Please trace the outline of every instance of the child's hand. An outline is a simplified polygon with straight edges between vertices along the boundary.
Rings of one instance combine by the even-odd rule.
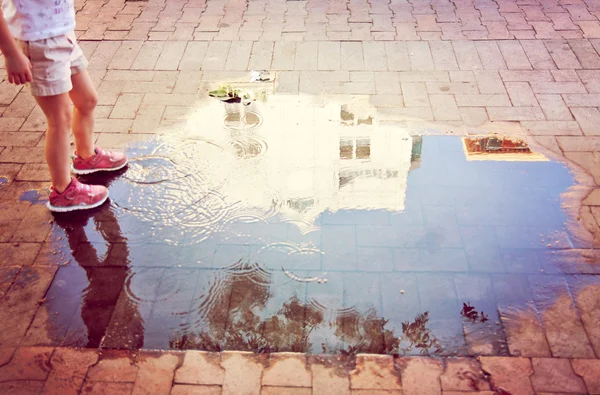
[[[15,54],[5,55],[5,61],[8,78],[9,83],[13,83],[19,85],[27,83],[32,81],[32,67],[29,59],[21,52],[17,51]]]

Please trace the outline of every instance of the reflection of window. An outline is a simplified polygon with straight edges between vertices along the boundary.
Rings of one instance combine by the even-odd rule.
[[[354,145],[354,144],[353,140],[349,139],[341,139],[340,142],[340,158],[343,159],[353,159]]]
[[[366,137],[362,137],[360,138],[344,138],[340,139],[340,159],[370,159],[370,138]]]

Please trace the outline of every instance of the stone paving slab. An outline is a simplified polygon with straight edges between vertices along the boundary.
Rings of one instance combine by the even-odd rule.
[[[502,357],[462,358],[402,357],[361,354],[354,357],[312,356],[291,353],[271,354],[255,354],[235,352],[214,353],[194,351],[178,352],[141,351],[136,353],[86,349],[56,348],[0,348],[0,389],[5,393],[31,394],[35,393],[52,394],[104,393],[111,394],[336,394],[445,394],[449,393],[508,394],[537,394],[550,393],[573,394],[595,394],[600,387],[600,361],[596,359],[526,358]]]

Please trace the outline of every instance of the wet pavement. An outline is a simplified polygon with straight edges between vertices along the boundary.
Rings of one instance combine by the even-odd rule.
[[[84,180],[109,186],[111,202],[88,213],[55,215],[35,263],[56,267],[55,274],[21,345],[134,349],[192,349],[212,351],[297,352],[355,355],[359,353],[403,355],[510,355],[594,358],[600,351],[600,333],[593,323],[599,311],[585,298],[598,296],[600,267],[586,231],[568,207],[579,186],[566,164],[549,159],[518,136],[482,135],[416,135],[400,124],[380,121],[361,97],[311,99],[272,95],[248,106],[199,97],[195,112],[171,124],[168,131],[128,146],[129,169],[110,176],[89,176]],[[45,204],[43,191],[23,190],[17,200],[33,205]],[[27,275],[25,267],[16,278]]]
[[[12,394],[366,394],[600,394],[600,30],[598,1],[376,1],[186,0],[112,1],[77,0],[77,35],[99,95],[95,128],[98,144],[105,149],[125,149],[132,160],[127,171],[83,180],[110,186],[111,202],[89,213],[54,217],[45,207],[50,176],[42,158],[46,121],[27,90],[0,81],[0,393]]]

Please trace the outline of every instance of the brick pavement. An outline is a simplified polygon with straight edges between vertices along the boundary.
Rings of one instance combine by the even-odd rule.
[[[211,353],[195,351],[177,352],[142,351],[136,354],[114,350],[97,351],[88,349],[40,348],[0,348],[0,391],[7,394],[71,394],[82,393],[105,394],[236,394],[416,394],[420,395],[447,394],[595,394],[600,391],[600,360],[594,359],[526,358],[497,357],[465,358],[398,357],[360,354],[354,358],[348,358],[287,353],[266,355],[236,352]]]
[[[519,133],[545,147],[549,153],[586,172],[577,172],[578,180],[588,191],[573,202],[577,216],[598,243],[600,239],[600,65],[600,1],[479,0],[475,1],[254,1],[192,0],[106,1],[77,1],[78,35],[100,95],[97,117],[98,143],[113,148],[156,134],[192,112],[197,95],[224,82],[247,80],[249,70],[266,69],[275,73],[275,93],[293,95],[367,95],[380,121],[402,123],[442,133],[446,131]],[[597,359],[573,359],[573,354],[585,347],[564,341],[560,325],[547,334],[554,353],[540,352],[544,358],[506,357],[456,358],[399,358],[366,356],[345,362],[298,355],[269,355],[142,352],[132,355],[118,351],[77,350],[66,348],[0,348],[0,388],[2,393],[163,393],[182,394],[253,393],[280,394],[336,393],[379,394],[536,393],[600,393],[600,366]],[[0,185],[0,248],[19,243],[23,247],[15,260],[34,261],[47,235],[50,216],[41,206],[14,205],[15,192],[47,185],[49,176],[41,159],[45,126],[42,114],[26,90],[9,85],[3,77],[0,87],[0,176],[7,178]],[[45,294],[57,267],[41,265],[35,271],[35,281],[24,286],[13,281],[20,269],[19,263],[2,267],[1,305],[32,320],[38,307],[37,296]],[[582,317],[589,328],[599,324],[593,307]],[[14,324],[14,331],[25,333],[30,321],[20,320]],[[561,350],[570,358],[546,358],[560,356]],[[7,185],[14,186],[9,197]]]

